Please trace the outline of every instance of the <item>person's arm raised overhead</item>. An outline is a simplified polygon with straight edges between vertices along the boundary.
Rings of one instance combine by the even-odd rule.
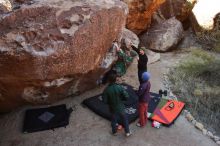
[[[132,44],[131,43],[131,48],[136,52],[139,54],[139,49]]]

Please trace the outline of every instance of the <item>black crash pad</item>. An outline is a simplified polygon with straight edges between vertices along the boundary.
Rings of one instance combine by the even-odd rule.
[[[102,94],[100,94],[93,97],[88,98],[83,101],[84,106],[85,105],[91,110],[102,117],[106,119],[111,120],[111,114],[109,110],[108,105],[104,103],[101,99],[102,99]],[[132,86],[126,84],[122,84],[123,87],[125,88],[129,95],[129,100],[124,102],[126,108],[125,110],[127,114],[129,122],[130,123],[134,121],[138,118],[138,97],[135,90],[134,90]],[[152,98],[157,97],[160,95],[152,92],[151,95]],[[119,121],[120,124],[122,124],[122,121]]]
[[[67,109],[65,104],[60,105],[44,108],[30,109],[26,110],[23,127],[23,132],[26,133],[34,132],[39,131],[47,130],[56,128],[66,126],[69,124],[69,118],[70,114],[72,111],[72,109]]]

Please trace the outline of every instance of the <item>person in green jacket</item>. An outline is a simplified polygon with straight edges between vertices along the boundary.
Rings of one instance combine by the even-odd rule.
[[[109,109],[112,115],[111,125],[112,127],[112,134],[115,135],[116,135],[117,131],[117,124],[119,119],[121,119],[123,121],[123,125],[125,129],[125,132],[127,137],[131,135],[131,133],[129,129],[129,125],[127,116],[125,112],[125,107],[122,101],[128,99],[129,95],[121,85],[116,84],[116,81],[117,75],[113,73],[109,76],[108,81],[109,79],[109,84],[106,88],[103,93],[103,101],[109,105]]]
[[[118,76],[120,77],[124,75],[125,74],[127,69],[127,65],[131,63],[133,61],[133,57],[129,56],[125,53],[125,51],[120,48],[119,47],[117,42],[112,43],[114,44],[114,46],[116,49],[117,54],[118,58],[114,66],[113,67],[116,71]]]

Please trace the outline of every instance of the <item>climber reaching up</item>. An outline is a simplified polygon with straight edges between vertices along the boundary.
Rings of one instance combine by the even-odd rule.
[[[137,52],[138,54],[138,77],[140,84],[143,82],[141,77],[143,73],[147,71],[147,66],[148,58],[146,54],[146,48],[144,47],[137,48],[132,44],[130,44],[133,50]]]

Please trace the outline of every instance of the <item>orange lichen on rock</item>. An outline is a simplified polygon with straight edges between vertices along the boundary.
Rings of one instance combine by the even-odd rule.
[[[150,26],[151,22],[151,18],[153,14],[160,6],[162,4],[166,1],[164,0],[124,0],[124,2],[128,4],[129,9],[129,13],[127,18],[126,27],[131,30],[137,34],[139,34],[144,31]]]

